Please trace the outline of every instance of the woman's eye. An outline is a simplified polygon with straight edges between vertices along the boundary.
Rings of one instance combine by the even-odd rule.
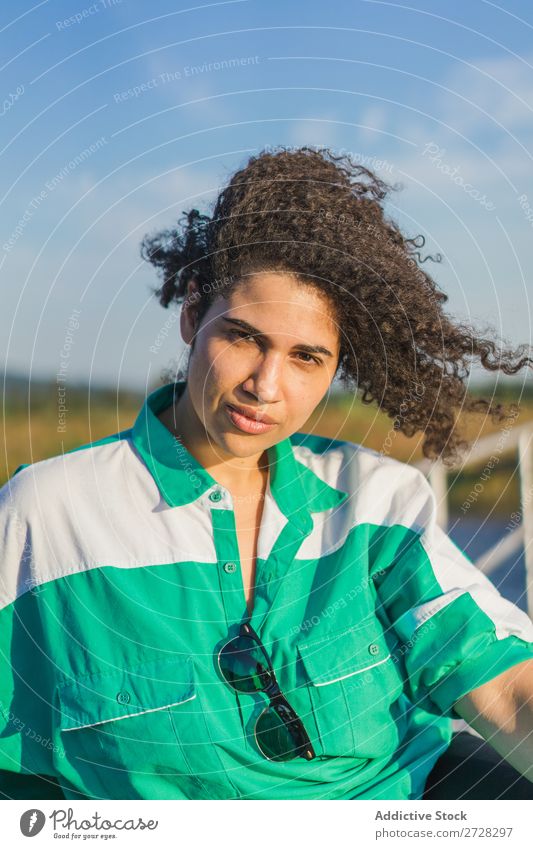
[[[236,340],[250,341],[257,342],[256,336],[237,329],[232,329],[227,332],[227,336],[229,339]],[[302,363],[306,365],[311,365],[313,364],[320,365],[322,361],[305,352],[298,352],[297,355]]]
[[[252,340],[255,338],[250,334],[246,333],[246,332],[234,329],[228,332],[228,337],[235,339]]]
[[[305,357],[309,358],[301,361],[305,363],[306,364],[315,364],[319,365],[320,361],[316,358],[309,354],[304,352],[301,352],[297,355],[300,357]]]

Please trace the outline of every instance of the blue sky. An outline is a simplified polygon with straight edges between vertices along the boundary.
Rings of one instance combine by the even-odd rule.
[[[531,343],[531,307],[533,256],[533,9],[525,0],[499,3],[416,0],[411,3],[361,1],[327,3],[238,1],[211,3],[117,0],[46,2],[3,4],[0,13],[3,102],[0,121],[2,235],[0,243],[0,361],[7,370],[51,378],[57,373],[65,340],[69,336],[69,379],[139,388],[150,385],[181,349],[178,324],[150,293],[157,280],[154,270],[140,259],[139,244],[144,234],[173,224],[185,208],[206,208],[234,170],[265,145],[324,145],[348,151],[389,183],[401,183],[404,190],[392,193],[386,209],[410,235],[425,234],[427,253],[441,252],[444,261],[430,270],[449,297],[448,311],[483,330],[489,324],[510,344]],[[166,339],[154,354],[150,349],[163,329]]]

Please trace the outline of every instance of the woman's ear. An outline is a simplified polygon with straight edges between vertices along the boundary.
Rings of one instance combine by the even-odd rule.
[[[196,278],[192,277],[188,282],[186,295],[182,307],[180,318],[180,327],[183,340],[186,344],[191,344],[195,334],[198,322],[198,302],[200,298],[200,291]]]

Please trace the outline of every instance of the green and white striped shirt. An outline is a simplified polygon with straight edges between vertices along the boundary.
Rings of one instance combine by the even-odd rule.
[[[436,500],[420,470],[353,443],[297,433],[268,449],[269,475],[258,541],[253,615],[250,620],[268,651],[282,691],[304,723],[318,757],[278,763],[265,759],[255,745],[253,728],[267,701],[265,694],[236,694],[223,680],[217,666],[217,652],[248,616],[241,573],[232,498],[156,417],[185,383],[160,388],[148,397],[132,429],[50,459],[20,468],[0,492],[0,711],[0,789],[9,798],[286,799],[419,799],[431,767],[450,742],[454,704],[461,696],[533,655],[533,626],[528,616],[506,600],[436,524]]]

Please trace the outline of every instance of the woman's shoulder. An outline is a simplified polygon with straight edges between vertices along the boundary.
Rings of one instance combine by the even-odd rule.
[[[412,464],[395,459],[383,451],[377,451],[359,443],[298,432],[291,436],[291,442],[296,460],[306,466],[327,484],[349,494],[350,509],[363,509],[379,513],[380,520],[392,521],[395,516],[405,516],[406,510],[418,510],[430,506],[433,498],[431,485],[422,471]]]
[[[20,466],[0,490],[0,539],[2,543],[2,555],[0,559],[0,609],[32,590],[54,579],[89,569],[93,562],[105,564],[112,547],[116,526],[127,502],[128,488],[133,476],[127,474],[129,457],[134,457],[127,430],[37,462]]]
[[[37,502],[41,510],[47,505],[56,506],[62,500],[62,496],[75,497],[78,490],[87,487],[88,476],[98,471],[98,475],[112,476],[116,470],[116,461],[130,441],[130,429],[69,449],[63,453],[42,460],[22,464],[17,467],[10,478],[0,489],[0,511],[16,507],[18,516],[32,514]]]
[[[419,479],[424,476],[417,467],[412,464],[401,461],[392,457],[386,451],[378,451],[359,443],[301,432],[297,432],[291,435],[290,439],[296,460],[327,464],[333,460],[343,464],[350,463],[359,470],[376,474],[382,472],[388,475],[393,474],[408,478]]]

